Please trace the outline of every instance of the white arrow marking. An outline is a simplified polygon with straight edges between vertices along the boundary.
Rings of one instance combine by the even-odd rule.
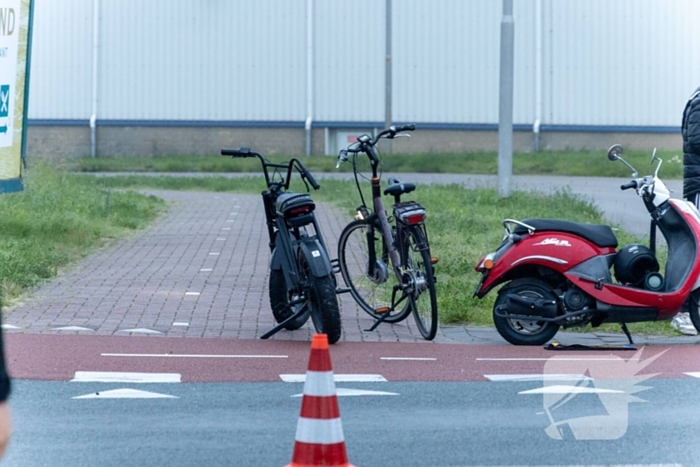
[[[336,388],[336,395],[340,397],[341,396],[398,396],[398,393],[379,391],[362,390],[354,389],[340,388]],[[290,397],[301,397],[305,394],[297,394]]]
[[[382,375],[374,374],[334,374],[334,382],[388,382]],[[280,374],[280,378],[285,382],[294,383],[300,382],[302,383],[306,381],[306,374]]]
[[[162,332],[154,330],[143,328],[136,328],[134,329],[123,329],[116,331],[119,332],[128,332],[135,333],[154,334],[163,334]]]
[[[60,331],[96,331],[93,329],[84,327],[76,326],[65,326],[63,327],[53,328],[53,330]]]
[[[147,357],[170,358],[288,358],[288,355],[235,355],[219,354],[221,355],[213,354],[137,354],[115,353],[102,353],[101,356],[108,357]]]
[[[571,394],[594,393],[619,393],[624,394],[624,391],[608,389],[573,386],[559,385],[552,386],[548,386],[531,390],[523,391],[519,392],[519,394]]]
[[[98,398],[103,399],[126,398],[132,399],[139,398],[179,398],[175,396],[151,392],[125,388],[124,389],[120,389],[98,392],[74,397],[71,399],[91,399]]]
[[[142,373],[120,372],[103,372],[81,371],[76,371],[74,379],[70,382],[107,382],[111,383],[118,382],[141,383],[181,383],[181,375],[177,373]]]
[[[2,324],[2,329],[6,329],[10,330],[21,329],[20,327],[10,324]]]
[[[483,375],[489,380],[498,382],[509,381],[569,381],[592,380],[590,377],[578,374],[497,374],[495,375]]]

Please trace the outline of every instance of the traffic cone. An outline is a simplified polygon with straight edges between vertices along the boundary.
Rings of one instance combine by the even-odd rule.
[[[314,334],[312,342],[309,363],[304,388],[300,417],[298,422],[292,461],[287,467],[306,467],[323,466],[354,467],[348,462],[330,357],[328,340],[326,334]]]

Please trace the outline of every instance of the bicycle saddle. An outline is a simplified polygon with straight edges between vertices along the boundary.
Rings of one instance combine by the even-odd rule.
[[[416,185],[412,183],[404,183],[395,178],[391,177],[388,180],[389,186],[384,190],[384,194],[387,195],[397,196],[398,195],[409,193],[415,190]]]

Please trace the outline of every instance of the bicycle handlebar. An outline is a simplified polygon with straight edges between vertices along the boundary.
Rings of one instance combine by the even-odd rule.
[[[302,178],[307,180],[315,190],[320,189],[320,186],[312,174],[303,164],[298,158],[292,158],[288,163],[284,164],[275,163],[266,161],[260,153],[254,152],[247,148],[242,148],[238,149],[221,149],[221,156],[239,157],[243,158],[250,157],[256,157],[260,159],[268,188],[272,184],[267,170],[269,167],[283,169],[287,169],[287,175],[284,184],[284,188],[288,190],[291,177],[292,170],[295,164]]]

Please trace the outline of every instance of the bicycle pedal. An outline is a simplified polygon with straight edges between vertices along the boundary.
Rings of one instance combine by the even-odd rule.
[[[378,314],[382,314],[390,312],[392,310],[388,307],[383,307],[375,309],[375,313]]]

